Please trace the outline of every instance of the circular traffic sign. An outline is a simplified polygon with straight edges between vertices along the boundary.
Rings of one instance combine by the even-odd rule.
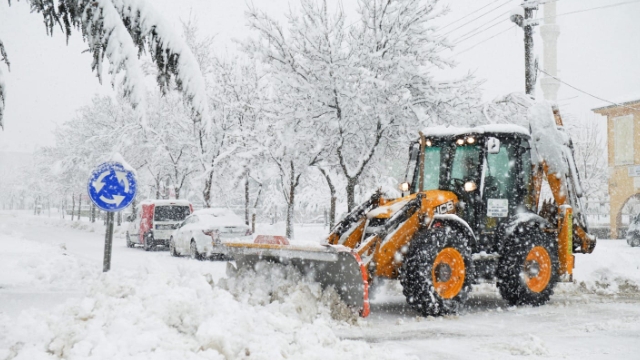
[[[121,164],[117,162],[106,162],[94,169],[89,179],[87,186],[89,196],[95,205],[102,210],[110,212],[116,212],[125,208],[132,202],[136,195],[137,187],[135,176],[133,172],[127,169]]]

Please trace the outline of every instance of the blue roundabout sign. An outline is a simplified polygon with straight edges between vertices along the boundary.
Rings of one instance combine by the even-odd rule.
[[[94,169],[89,179],[87,187],[89,196],[95,205],[102,210],[110,212],[116,212],[125,208],[132,202],[136,195],[137,187],[135,176],[133,172],[128,170],[121,164],[117,162],[106,162]]]

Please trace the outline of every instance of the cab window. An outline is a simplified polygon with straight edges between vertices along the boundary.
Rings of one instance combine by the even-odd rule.
[[[424,157],[424,177],[423,190],[434,190],[439,188],[439,182],[441,170],[441,147],[434,146],[430,147],[426,147]]]
[[[493,154],[487,154],[487,171],[485,181],[485,191],[487,195],[487,198],[511,199],[513,190],[513,184],[515,177],[511,175],[515,169],[515,163],[512,159],[510,152],[505,143],[500,144],[500,152]]]
[[[463,146],[458,146],[455,148],[455,152],[451,168],[450,180],[457,179],[464,182],[470,180],[476,181],[479,178],[478,173],[480,154],[480,150],[478,146],[474,145],[467,145]]]

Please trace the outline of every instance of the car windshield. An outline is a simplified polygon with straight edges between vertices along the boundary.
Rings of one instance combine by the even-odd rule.
[[[182,221],[190,214],[190,210],[189,206],[156,206],[155,208],[154,221]]]

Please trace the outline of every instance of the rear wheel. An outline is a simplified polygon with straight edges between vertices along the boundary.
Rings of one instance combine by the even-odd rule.
[[[558,272],[559,266],[557,245],[553,235],[543,232],[537,224],[528,224],[517,229],[507,241],[503,247],[497,269],[497,286],[503,298],[513,305],[530,305],[537,306],[547,303],[553,293],[553,289],[558,280]]]
[[[458,312],[468,295],[471,285],[471,279],[473,272],[471,258],[471,252],[468,246],[468,238],[466,234],[454,228],[441,228],[420,230],[412,240],[402,266],[400,276],[400,280],[407,303],[424,316],[436,316]]]
[[[133,248],[135,245],[131,242],[129,233],[127,231],[126,236],[126,244],[128,248]]]
[[[169,243],[169,250],[171,255],[175,257],[178,257],[179,255],[175,247],[175,243],[173,237],[171,237]]]
[[[151,244],[153,240],[152,241],[152,236],[151,234],[147,234],[144,238],[144,244],[143,246],[145,251],[149,251],[151,250],[153,246]]]
[[[194,240],[192,240],[190,246],[190,257],[193,259],[198,260],[202,260],[202,255],[198,252],[197,247],[197,246]]]

